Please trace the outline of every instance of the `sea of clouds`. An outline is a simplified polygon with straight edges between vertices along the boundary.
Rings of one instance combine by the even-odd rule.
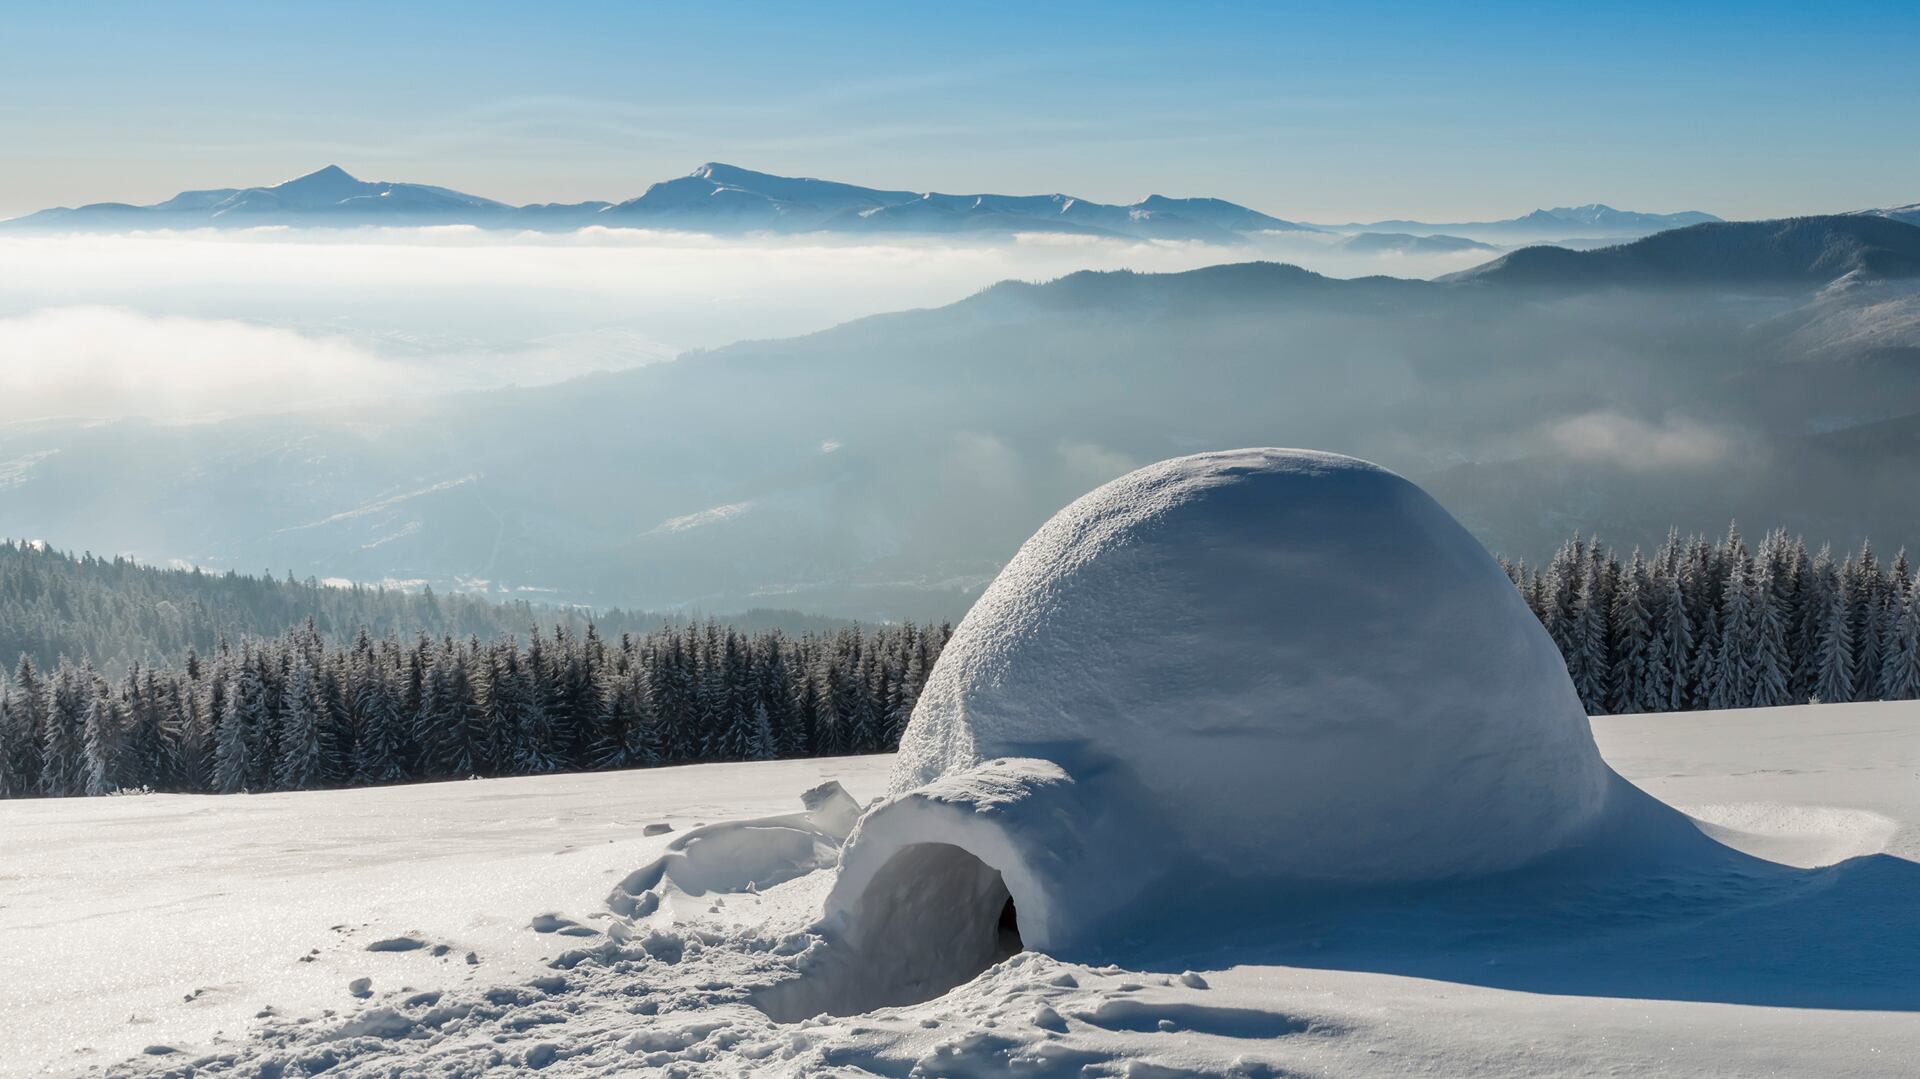
[[[59,417],[193,420],[515,384],[530,385],[675,358],[686,350],[805,333],[869,314],[951,303],[1002,279],[1045,280],[1083,269],[1163,272],[1258,258],[1289,260],[1339,277],[1381,272],[1421,277],[1460,268],[1472,260],[1345,257],[1323,237],[1270,238],[1235,247],[1035,234],[1004,241],[891,239],[877,242],[815,236],[724,238],[671,232],[595,229],[556,235],[451,227],[314,231],[283,229],[0,237],[0,390],[0,423]]]

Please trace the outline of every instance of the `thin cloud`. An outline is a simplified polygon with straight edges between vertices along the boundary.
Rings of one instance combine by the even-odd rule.
[[[1701,422],[1681,417],[1667,417],[1653,423],[1612,411],[1597,411],[1560,419],[1544,427],[1543,438],[1553,449],[1582,461],[1606,463],[1637,471],[1711,466],[1727,460],[1736,450],[1735,440],[1726,433]]]

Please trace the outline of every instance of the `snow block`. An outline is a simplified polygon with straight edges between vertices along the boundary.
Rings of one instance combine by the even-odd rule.
[[[1252,449],[1175,458],[1124,476],[1064,508],[1023,546],[961,623],[934,670],[904,736],[888,799],[866,813],[844,848],[826,922],[855,944],[886,919],[888,864],[927,843],[959,848],[999,874],[1018,911],[1019,934],[1029,947],[1072,950],[1148,899],[1180,893],[1202,907],[1215,895],[1362,887],[1497,873],[1592,839],[1622,785],[1601,759],[1559,653],[1493,558],[1432,498],[1397,474],[1352,458],[1300,450]]]

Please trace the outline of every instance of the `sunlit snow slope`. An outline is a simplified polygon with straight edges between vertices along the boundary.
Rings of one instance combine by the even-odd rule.
[[[1458,909],[1389,902],[1310,941],[1277,919],[1271,940],[1138,950],[1122,965],[1097,968],[1021,953],[939,999],[862,1016],[777,1023],[754,1007],[752,989],[791,978],[819,942],[805,931],[825,892],[833,806],[801,816],[800,794],[832,778],[862,801],[882,793],[890,757],[718,766],[326,793],[212,798],[162,796],[0,803],[0,1073],[261,1075],[489,1074],[876,1075],[1908,1075],[1920,1053],[1920,992],[1913,891],[1886,888],[1920,879],[1920,704],[1866,704],[1595,719],[1595,736],[1610,765],[1655,796],[1690,812],[1720,841],[1786,866],[1843,866],[1801,871],[1759,913],[1733,890],[1676,878],[1624,896],[1567,895],[1551,909],[1464,925]],[[1443,942],[1421,957],[1385,945],[1417,938]],[[786,815],[687,836],[696,824]]]

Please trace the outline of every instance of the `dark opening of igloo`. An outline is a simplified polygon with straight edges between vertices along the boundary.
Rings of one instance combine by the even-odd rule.
[[[1016,908],[1000,872],[958,845],[922,842],[901,848],[875,876],[848,916],[846,936],[803,977],[763,990],[754,998],[757,1006],[778,1022],[792,1022],[819,1014],[852,1015],[880,1008],[918,1003],[938,997],[1023,949]]]
[[[1010,894],[999,916],[997,931],[996,961],[1009,957],[1021,951],[1024,946],[1019,932],[1016,905]]]

